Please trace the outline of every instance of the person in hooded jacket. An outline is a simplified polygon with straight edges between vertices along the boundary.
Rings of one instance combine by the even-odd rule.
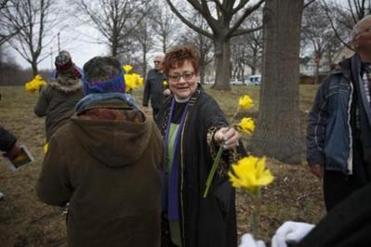
[[[95,57],[87,62],[84,66],[84,92],[86,96],[77,103],[75,113],[67,123],[56,131],[50,140],[49,147],[42,165],[42,169],[37,185],[37,194],[42,201],[51,205],[62,206],[69,202],[69,210],[67,216],[68,245],[72,247],[117,246],[155,247],[160,245],[161,180],[160,175],[161,164],[163,157],[163,148],[162,137],[153,120],[138,109],[132,98],[125,93],[124,79],[120,64],[117,60],[111,57]]]
[[[47,86],[41,89],[39,97],[34,109],[34,113],[39,117],[46,117],[45,124],[47,142],[49,140],[56,130],[66,122],[72,115],[76,104],[83,96],[81,77],[82,76],[79,70],[72,61],[70,54],[66,51],[61,51],[55,59],[56,72],[54,78],[48,82]]]

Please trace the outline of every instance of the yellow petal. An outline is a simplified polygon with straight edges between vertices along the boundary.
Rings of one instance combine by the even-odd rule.
[[[253,105],[253,100],[249,97],[251,96],[245,95],[243,96],[241,96],[239,100],[239,105],[240,109],[248,109],[252,107]]]

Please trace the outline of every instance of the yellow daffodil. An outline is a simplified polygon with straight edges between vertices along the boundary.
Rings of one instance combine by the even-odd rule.
[[[253,119],[249,117],[244,117],[246,118],[242,118],[242,119],[238,125],[238,129],[243,133],[249,135],[250,135],[254,132],[255,128],[255,123]]]
[[[256,157],[252,156],[248,156],[243,158],[236,163],[238,164],[232,164],[232,168],[233,172],[228,173],[230,181],[233,187],[240,188],[249,192],[256,195],[258,191],[261,186],[265,186],[271,183],[274,178],[269,169],[266,168],[266,161],[265,157],[261,158]]]
[[[132,73],[130,74],[126,74],[124,75],[125,79],[125,82],[126,92],[139,88],[143,85],[143,83],[144,79],[138,74],[136,73]]]
[[[253,105],[253,100],[249,97],[251,96],[246,95],[239,97],[239,108],[242,109],[248,109],[252,107]]]
[[[40,90],[42,86],[46,85],[46,83],[41,76],[41,75],[38,74],[30,81],[25,84],[25,90],[32,93]]]
[[[46,154],[48,150],[48,143],[46,143],[43,145],[43,149],[45,155]]]
[[[131,65],[125,65],[121,67],[123,68],[123,70],[127,73],[131,72],[133,68]]]
[[[168,84],[167,80],[163,80],[163,86],[166,87],[168,86]]]

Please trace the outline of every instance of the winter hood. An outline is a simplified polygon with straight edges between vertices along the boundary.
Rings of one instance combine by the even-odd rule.
[[[75,114],[72,118],[72,131],[76,138],[84,149],[95,159],[106,166],[111,167],[121,167],[128,166],[136,162],[141,157],[148,146],[154,130],[156,127],[153,122],[146,117],[144,117],[144,121],[140,122],[125,121],[99,120],[84,119]]]

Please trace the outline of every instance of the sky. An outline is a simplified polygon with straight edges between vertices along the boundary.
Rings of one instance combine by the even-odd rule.
[[[60,44],[62,50],[64,49],[70,52],[72,56],[72,59],[76,65],[80,67],[91,58],[98,55],[108,55],[109,53],[108,47],[100,42],[102,38],[101,34],[90,24],[76,24],[80,22],[74,20],[74,16],[66,19],[62,23],[64,27],[60,32]],[[51,31],[56,32],[51,35],[51,42],[47,44],[43,50],[42,57],[46,57],[39,65],[39,69],[47,69],[54,68],[54,59],[57,54],[58,44],[57,32],[61,28],[55,28]],[[9,52],[16,62],[24,68],[30,68],[30,65],[18,54],[14,50],[10,49]],[[66,6],[66,1],[58,2],[65,5],[63,6],[67,8],[72,6]],[[338,2],[342,3],[346,0],[335,0]]]
[[[86,25],[81,25],[77,27],[71,27],[70,23],[66,28],[60,31],[60,49],[69,51],[72,57],[73,62],[78,66],[82,67],[84,63],[94,56],[101,55],[108,55],[109,51],[106,45],[98,42],[101,40],[100,35],[93,27]],[[57,34],[53,34],[51,38],[51,42],[48,43],[43,50],[43,53],[41,57],[47,57],[39,63],[39,69],[47,69],[54,68],[54,60],[57,54],[58,46],[58,38]],[[29,68],[30,66],[21,56],[14,51],[10,51],[10,54],[15,58],[16,62],[24,68]]]

